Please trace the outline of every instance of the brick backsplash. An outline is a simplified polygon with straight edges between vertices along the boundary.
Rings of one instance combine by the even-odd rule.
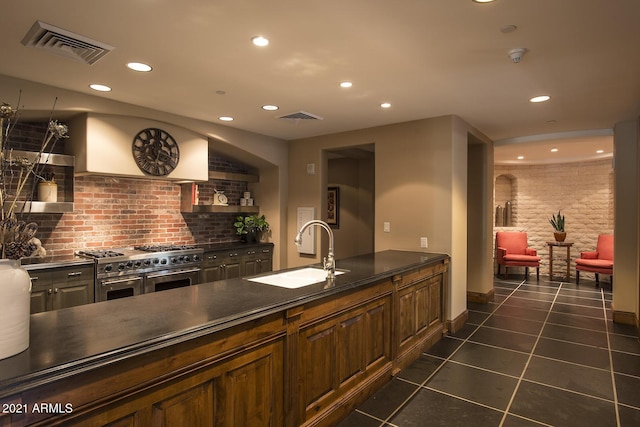
[[[529,246],[536,248],[541,258],[541,274],[548,274],[548,246],[546,242],[554,240],[552,227],[547,220],[560,209],[566,220],[565,230],[567,234],[566,241],[575,243],[571,249],[571,275],[575,277],[575,258],[579,257],[581,251],[590,251],[595,249],[598,234],[606,234],[613,233],[614,210],[614,177],[611,159],[561,164],[520,166],[504,165],[494,165],[494,225],[496,208],[499,204],[504,207],[507,195],[511,195],[513,227],[494,227],[494,246],[495,244],[495,232],[500,230],[527,231]],[[561,273],[566,271],[564,260],[566,252],[563,248],[554,248],[554,272]],[[586,277],[594,277],[586,272]]]
[[[74,212],[62,214],[30,214],[20,215],[20,219],[38,223],[38,235],[49,256],[70,255],[81,248],[115,248],[146,244],[170,243],[174,244],[219,243],[238,240],[233,225],[237,214],[232,213],[198,214],[180,212],[180,185],[167,180],[143,179],[97,176],[78,176],[74,182]],[[12,131],[12,146],[17,149],[37,151],[41,143],[45,124],[19,123]],[[214,188],[224,191],[232,205],[237,205],[247,187],[247,183],[231,181],[212,181],[200,184],[200,194],[205,198],[211,198]],[[209,158],[209,169],[237,173],[254,173],[247,165],[214,153]],[[65,152],[62,140],[54,151]]]

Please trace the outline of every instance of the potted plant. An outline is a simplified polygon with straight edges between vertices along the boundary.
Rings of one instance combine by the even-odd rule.
[[[550,223],[554,229],[554,235],[555,239],[559,242],[563,242],[566,237],[566,233],[564,228],[565,224],[565,216],[561,215],[561,211],[559,210],[557,215],[553,215],[549,220]]]
[[[248,243],[254,243],[260,240],[262,233],[269,230],[269,224],[266,220],[264,215],[259,216],[257,215],[249,215],[247,216],[238,216],[234,225],[236,228],[236,234],[240,236],[241,240]]]

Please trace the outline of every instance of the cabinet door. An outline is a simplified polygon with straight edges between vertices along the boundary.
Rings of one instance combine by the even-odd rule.
[[[313,324],[301,330],[299,335],[300,343],[299,363],[300,389],[299,412],[307,415],[302,419],[308,419],[328,407],[350,389],[353,385],[381,367],[390,359],[390,312],[391,302],[388,296],[360,306],[355,307],[339,316]]]
[[[93,265],[83,265],[79,266],[72,266],[61,268],[52,269],[53,307],[54,309],[66,308],[95,302],[94,296],[95,290],[94,285],[95,281],[94,276],[95,273]]]
[[[261,254],[259,259],[258,260],[258,265],[259,273],[269,272],[272,271],[272,255],[269,250],[269,252],[265,254]]]
[[[241,261],[239,257],[235,259],[231,259],[228,263],[225,263],[224,270],[225,279],[237,278],[241,276]]]
[[[50,299],[48,295],[52,284],[52,276],[50,271],[44,270],[32,270],[28,272],[31,278],[32,287],[31,292],[31,314],[47,311],[52,309]]]
[[[54,310],[87,304],[93,302],[94,287],[93,282],[80,282],[75,284],[62,287],[56,287],[56,284],[53,285],[53,308]]]

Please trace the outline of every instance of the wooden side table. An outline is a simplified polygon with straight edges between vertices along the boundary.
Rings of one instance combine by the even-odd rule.
[[[575,243],[571,242],[567,242],[549,241],[547,243],[549,250],[549,277],[552,281],[553,273],[553,247],[566,247],[566,281],[569,282],[570,280],[570,265],[571,259],[570,252],[571,246]]]

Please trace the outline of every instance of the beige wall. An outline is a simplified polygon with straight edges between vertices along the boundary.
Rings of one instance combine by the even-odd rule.
[[[375,251],[394,249],[420,251],[420,237],[429,237],[429,251],[447,253],[452,256],[450,283],[450,295],[449,318],[455,318],[466,309],[467,273],[467,155],[469,132],[479,133],[454,115],[415,121],[292,141],[289,153],[289,202],[288,217],[295,218],[296,207],[307,206],[315,207],[321,214],[326,190],[326,159],[323,150],[375,143]],[[322,254],[320,249],[315,257],[302,257],[290,249],[287,260],[288,266],[292,267],[319,261]],[[288,233],[291,241],[297,232],[295,221],[289,221]],[[316,164],[316,175],[309,175],[305,167],[310,163]],[[383,232],[383,222],[390,222],[390,233]],[[485,205],[490,206],[492,192],[488,191]],[[483,241],[481,252],[485,254],[490,245]],[[487,277],[483,274],[481,287],[486,287]],[[336,253],[338,260],[342,254]]]
[[[615,311],[634,313],[637,324],[640,311],[639,294],[640,272],[640,208],[639,204],[640,184],[640,176],[638,172],[640,168],[640,118],[615,124],[614,130],[615,188],[615,246],[614,281],[612,306]]]

